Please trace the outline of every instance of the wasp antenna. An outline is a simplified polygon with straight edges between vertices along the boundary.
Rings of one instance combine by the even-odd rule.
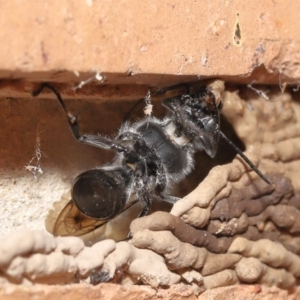
[[[261,177],[264,181],[270,185],[271,185],[271,183],[258,169],[250,160],[235,144],[230,141],[222,131],[219,131],[221,137],[236,151],[249,166],[257,173],[259,177]]]
[[[125,123],[129,121],[131,116],[144,101],[144,98],[142,98],[138,100],[125,115],[123,121],[123,123]]]
[[[190,94],[190,84],[188,83],[179,83],[181,84],[172,85],[174,86],[167,87],[160,89],[152,94],[153,95],[159,95],[164,94],[168,91],[169,91],[180,88],[180,87],[184,86],[186,89],[186,94]]]

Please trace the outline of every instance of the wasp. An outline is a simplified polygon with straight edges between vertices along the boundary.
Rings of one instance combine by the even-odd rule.
[[[212,88],[203,85],[194,93],[187,92],[164,99],[162,105],[167,109],[168,113],[166,117],[161,119],[149,116],[135,122],[126,121],[121,127],[115,137],[110,139],[100,135],[80,134],[78,121],[77,117],[68,111],[62,97],[52,85],[45,83],[33,92],[33,96],[37,96],[45,89],[49,89],[54,93],[66,116],[73,135],[78,142],[94,147],[116,152],[116,157],[110,164],[85,171],[77,176],[73,183],[71,195],[72,198],[61,212],[54,226],[54,235],[66,236],[67,235],[80,236],[92,231],[113,219],[139,201],[143,205],[138,217],[144,217],[148,212],[154,199],[174,204],[179,198],[169,195],[170,188],[183,179],[191,172],[194,166],[194,154],[199,151],[204,151],[212,158],[216,155],[220,138],[223,138],[266,183],[271,184],[268,180],[242,152],[242,151],[231,142],[220,129],[220,117],[221,103],[216,103],[215,95]],[[160,93],[166,92],[163,89]]]

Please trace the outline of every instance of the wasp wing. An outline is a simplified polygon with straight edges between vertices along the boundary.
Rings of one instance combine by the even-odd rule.
[[[99,220],[95,220],[87,217],[80,212],[74,204],[74,203],[71,199],[68,204],[64,207],[55,223],[53,233],[56,236],[79,236],[87,233],[91,231],[100,226],[104,225],[108,221]]]
[[[71,199],[68,204],[63,208],[56,221],[54,226],[53,233],[56,236],[81,236],[89,233],[104,225],[111,220],[96,220],[88,217],[81,213]],[[128,203],[121,212],[122,213],[139,201],[135,200]]]

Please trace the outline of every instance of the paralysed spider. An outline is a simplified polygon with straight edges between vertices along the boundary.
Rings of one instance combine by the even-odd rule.
[[[54,235],[71,235],[80,236],[99,227],[120,214],[138,201],[143,205],[138,218],[147,214],[154,198],[171,203],[177,202],[178,198],[169,195],[169,190],[172,185],[180,181],[190,173],[194,165],[194,153],[203,149],[212,159],[216,154],[220,137],[226,140],[255,172],[266,182],[270,184],[268,180],[253,164],[220,130],[220,104],[216,104],[215,96],[211,88],[203,85],[197,93],[185,93],[164,100],[162,105],[169,110],[169,115],[162,120],[149,116],[135,123],[125,122],[114,139],[109,139],[100,135],[80,135],[77,117],[67,111],[64,101],[54,87],[46,83],[33,92],[33,96],[37,96],[46,88],[51,90],[56,96],[67,117],[70,127],[75,138],[81,143],[100,148],[116,151],[118,154],[111,164],[87,171],[76,177],[72,189],[72,199],[63,210],[57,220],[54,229]]]

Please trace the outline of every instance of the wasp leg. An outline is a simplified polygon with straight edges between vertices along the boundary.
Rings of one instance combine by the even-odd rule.
[[[156,194],[162,201],[167,202],[173,204],[179,200],[180,198],[172,196],[169,196],[163,195],[163,191],[164,192],[167,185],[167,179],[165,174],[166,174],[165,170],[163,169],[163,165],[159,163],[157,173],[157,177],[155,191]]]
[[[110,276],[108,271],[99,271],[93,270],[90,275],[90,283],[94,285],[96,285],[102,282],[107,282],[111,280]]]
[[[134,161],[137,159],[137,155],[134,151],[122,144],[122,141],[113,141],[107,138],[103,137],[99,135],[80,135],[79,131],[79,127],[77,117],[69,112],[68,111],[64,102],[61,96],[54,87],[47,83],[43,83],[37,90],[33,91],[32,96],[38,96],[45,88],[51,90],[55,95],[67,117],[70,127],[74,137],[80,142],[91,146],[100,148],[113,150],[117,152],[125,153],[127,157],[129,157],[130,161]]]
[[[157,91],[150,94],[150,96],[153,95],[153,96],[157,95],[161,95],[166,93],[168,91],[176,89],[181,87],[184,86],[186,90],[187,95],[188,94],[190,93],[190,89],[189,84],[185,84],[179,83],[181,84],[177,84],[170,87],[163,88]],[[136,101],[136,102],[131,108],[125,115],[124,120],[123,118],[123,123],[125,123],[129,121],[131,116],[138,108],[138,107],[142,105],[142,103],[146,103],[147,104],[146,100],[147,96],[145,97],[140,99]]]
[[[123,145],[122,141],[114,141],[99,135],[85,135],[77,136],[77,140],[82,143],[85,144],[95,147],[106,149],[113,150],[117,152],[127,153],[132,151],[130,148]]]
[[[62,108],[66,115],[67,116],[70,127],[75,138],[78,139],[78,137],[80,137],[77,119],[77,116],[74,115],[67,111],[66,105],[65,105],[64,101],[59,93],[54,87],[47,83],[44,83],[40,85],[38,89],[32,92],[32,96],[36,97],[37,96],[45,89],[48,89],[54,93]]]
[[[134,174],[135,180],[134,178],[135,191],[136,189],[138,199],[141,201],[142,205],[142,210],[138,216],[138,218],[145,216],[148,212],[150,208],[151,202],[151,200],[149,192],[147,189],[147,179],[148,177],[146,165],[144,161],[140,161],[136,166],[136,168]]]
[[[141,139],[141,136],[138,134],[133,132],[127,131],[125,132],[121,133],[123,134],[118,135],[116,139],[118,140],[122,140],[126,138],[126,139],[130,140],[134,140],[136,141]]]
[[[139,190],[138,190],[137,194],[138,194],[139,199],[141,202],[143,207],[142,210],[138,216],[138,218],[145,216],[149,211],[151,203],[151,200],[148,191],[145,191],[147,190],[143,188]]]
[[[181,198],[173,196],[162,196],[162,200],[165,202],[172,204],[176,203],[177,201],[181,199]]]
[[[158,164],[157,170],[156,173],[156,179],[155,194],[159,196],[160,197],[165,190],[165,189],[167,185],[167,179],[165,173],[165,171],[162,164]]]

